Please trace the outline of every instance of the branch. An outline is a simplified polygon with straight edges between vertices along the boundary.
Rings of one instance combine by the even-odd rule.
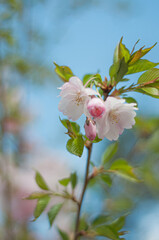
[[[87,186],[88,182],[88,178],[89,170],[90,160],[92,148],[92,143],[91,143],[88,148],[88,153],[87,162],[85,176],[84,184],[81,196],[78,207],[76,222],[75,229],[74,240],[77,240],[79,236],[78,232],[79,226],[80,217],[81,209],[82,204],[84,196]]]

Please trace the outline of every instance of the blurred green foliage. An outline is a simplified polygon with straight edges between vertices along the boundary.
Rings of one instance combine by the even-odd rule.
[[[28,24],[28,18],[30,18],[33,5],[39,3],[39,1],[35,2],[22,0],[6,0],[1,2],[0,25],[0,67],[1,73],[6,67],[9,68],[14,75],[14,78],[18,78],[19,74],[21,80],[30,80],[34,82],[41,83],[54,78],[53,70],[48,67],[46,63],[44,63],[43,58],[35,55],[33,49],[38,47],[40,54],[41,50],[41,43],[43,43],[44,39],[41,32],[35,28]],[[45,0],[41,1],[44,4]],[[14,79],[11,80],[14,81]]]
[[[1,0],[0,3],[0,157],[1,155],[0,164],[0,179],[3,184],[4,189],[1,193],[2,207],[2,212],[3,218],[0,227],[0,232],[2,240],[33,240],[37,239],[28,228],[28,224],[25,220],[20,223],[15,221],[13,212],[14,212],[12,203],[17,196],[13,180],[11,179],[9,169],[13,167],[16,163],[20,167],[25,160],[22,156],[29,153],[32,149],[31,143],[29,143],[25,136],[24,130],[26,125],[34,119],[24,103],[23,99],[26,85],[33,84],[43,84],[48,80],[53,81],[54,77],[53,70],[48,68],[48,64],[44,63],[42,56],[39,59],[33,50],[36,46],[40,53],[41,46],[40,44],[44,42],[44,39],[41,32],[40,32],[30,24],[28,22],[33,7],[39,3],[44,4],[45,1],[7,0]]]

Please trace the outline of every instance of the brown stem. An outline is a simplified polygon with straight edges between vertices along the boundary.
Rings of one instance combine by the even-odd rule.
[[[92,143],[91,143],[88,148],[88,153],[87,162],[85,176],[84,184],[81,196],[78,207],[76,222],[75,229],[74,240],[77,240],[79,236],[78,233],[79,224],[81,209],[82,204],[84,196],[88,182],[88,178],[89,170],[90,160],[92,149]]]

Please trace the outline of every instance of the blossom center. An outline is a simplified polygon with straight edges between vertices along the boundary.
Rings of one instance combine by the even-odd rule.
[[[78,107],[79,105],[84,103],[84,97],[80,95],[82,94],[80,93],[79,91],[74,99],[75,102]]]
[[[115,111],[111,111],[109,114],[110,120],[112,124],[117,124],[119,121],[117,114],[116,115]]]

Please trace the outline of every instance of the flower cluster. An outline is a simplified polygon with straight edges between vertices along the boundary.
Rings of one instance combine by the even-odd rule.
[[[117,98],[110,96],[104,101],[98,92],[97,92],[91,88],[84,87],[82,81],[78,77],[74,76],[69,79],[69,82],[63,84],[63,86],[59,89],[61,90],[60,94],[61,98],[58,108],[61,112],[69,118],[75,121],[83,114],[86,116],[85,129],[86,136],[92,141],[94,140],[97,133],[99,138],[103,139],[104,137],[110,140],[118,140],[119,135],[123,133],[124,129],[130,129],[135,123],[134,116],[135,118],[136,114],[134,110],[138,110],[135,103],[125,103],[124,99]]]

